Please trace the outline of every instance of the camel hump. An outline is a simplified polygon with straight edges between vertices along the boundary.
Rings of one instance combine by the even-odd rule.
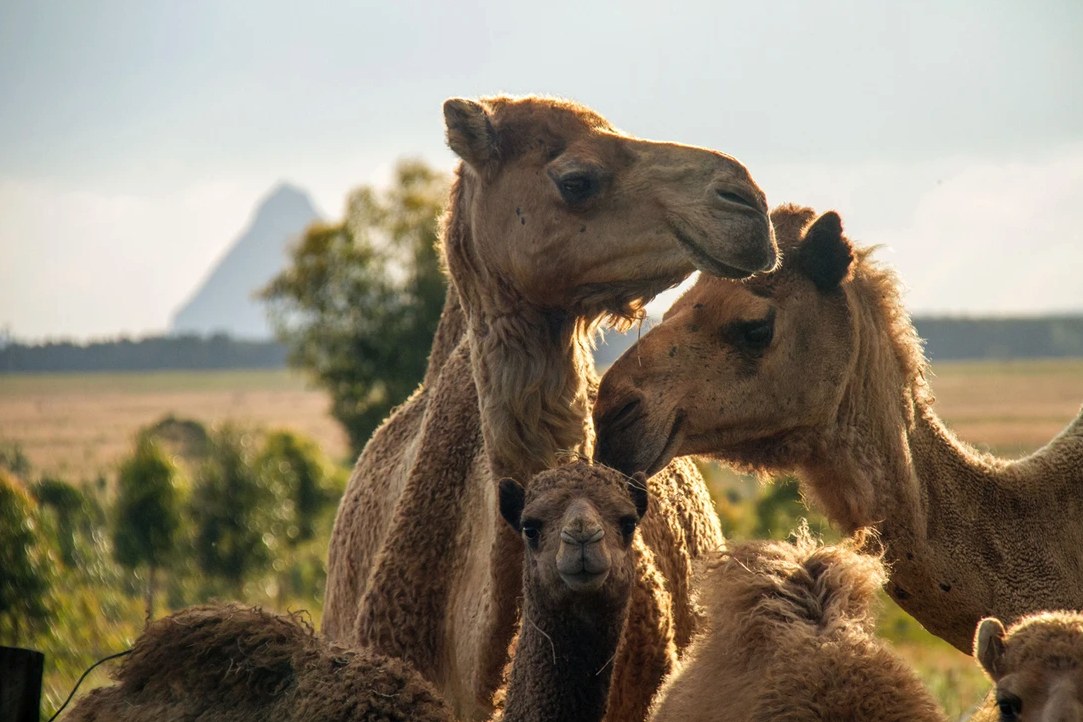
[[[734,608],[726,595],[739,594],[742,598],[739,608],[753,609],[753,615],[771,624],[808,624],[823,630],[843,624],[857,623],[868,627],[873,623],[871,608],[877,591],[887,579],[880,557],[859,553],[860,539],[829,546],[821,545],[804,527],[795,534],[794,544],[772,541],[752,541],[736,544],[708,563],[706,593],[729,608]],[[709,608],[721,608],[705,597],[702,602]]]

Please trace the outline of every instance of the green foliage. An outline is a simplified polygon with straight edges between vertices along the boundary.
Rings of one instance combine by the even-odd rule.
[[[88,528],[87,503],[82,492],[64,480],[52,477],[44,477],[31,486],[31,491],[39,504],[50,511],[53,517],[54,535],[62,563],[67,567],[73,567],[78,563],[77,536],[80,526],[84,531]]]
[[[152,568],[164,565],[173,553],[180,520],[179,500],[175,483],[176,467],[152,438],[138,438],[134,455],[121,465],[118,476],[113,529],[114,554],[120,564],[130,569],[144,564]]]
[[[5,469],[9,471],[18,477],[27,478],[31,471],[31,465],[29,460],[18,443],[0,440],[0,470]]]
[[[333,504],[338,495],[333,491],[327,463],[316,444],[291,432],[277,431],[268,436],[256,465],[257,470],[271,486],[281,501],[280,507],[284,510],[285,528],[279,531],[279,536],[284,538],[286,543],[293,547],[314,537],[319,514]]]
[[[359,452],[377,425],[411,393],[421,379],[444,299],[446,286],[436,249],[439,216],[448,189],[446,177],[418,161],[405,161],[398,166],[394,186],[382,195],[367,186],[354,191],[348,199],[346,218],[335,224],[314,224],[293,252],[291,265],[271,282],[262,294],[270,303],[272,321],[279,337],[290,347],[290,363],[307,370],[333,397],[332,415],[345,427],[354,451]]]
[[[47,555],[39,537],[39,527],[34,502],[14,477],[4,470],[0,470],[0,572],[0,640],[10,635],[17,641],[23,632],[49,619],[50,615],[50,584]]]
[[[267,568],[271,562],[273,537],[270,531],[275,525],[277,510],[273,508],[275,494],[269,483],[257,472],[252,459],[252,436],[232,427],[225,427],[212,437],[208,457],[196,475],[190,505],[190,515],[193,521],[196,562],[204,575],[227,582],[235,593],[239,593],[247,577]]]

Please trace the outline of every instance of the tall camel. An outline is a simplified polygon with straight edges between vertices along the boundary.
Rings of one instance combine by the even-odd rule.
[[[925,381],[926,365],[919,340],[900,301],[895,276],[869,259],[869,250],[854,249],[843,233],[839,215],[829,211],[814,221],[811,209],[785,206],[772,213],[784,260],[776,271],[741,282],[704,277],[667,312],[663,321],[627,352],[603,378],[595,411],[600,458],[624,470],[656,470],[678,454],[707,454],[736,465],[770,472],[797,471],[803,494],[847,533],[868,525],[878,529],[891,573],[887,589],[893,598],[929,630],[969,654],[973,631],[980,618],[994,615],[1010,623],[1025,614],[1049,608],[1083,609],[1083,415],[1034,455],[1013,461],[978,452],[956,438],[937,416]]]
[[[485,719],[493,707],[517,624],[520,562],[497,510],[497,478],[529,479],[565,455],[590,456],[594,442],[589,410],[597,387],[589,349],[592,331],[602,319],[633,319],[647,300],[696,269],[736,278],[774,266],[778,256],[764,196],[740,162],[711,150],[638,139],[616,130],[598,114],[574,103],[554,99],[497,97],[475,101],[452,98],[444,106],[448,144],[462,160],[451,193],[440,244],[451,284],[422,385],[376,432],[359,459],[339,509],[331,541],[323,632],[334,640],[374,646],[380,652],[405,659],[430,678],[462,719]],[[695,620],[688,594],[692,558],[724,543],[707,491],[695,468],[685,461],[654,482],[658,503],[643,525],[642,539],[666,581],[664,598],[642,583],[630,602],[628,632],[615,661],[611,714],[630,720],[643,717],[655,685],[642,679],[667,647],[686,645]]]

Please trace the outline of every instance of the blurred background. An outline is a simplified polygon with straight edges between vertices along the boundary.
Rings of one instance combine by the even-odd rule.
[[[1083,5],[1075,0],[870,3],[857,2],[663,3],[339,2],[41,3],[13,0],[0,4],[0,570],[0,642],[46,650],[46,710],[55,709],[87,663],[128,646],[147,618],[208,598],[237,598],[279,609],[307,609],[318,624],[328,533],[350,465],[372,430],[420,379],[444,289],[432,246],[454,158],[444,145],[441,103],[449,96],[540,93],[574,98],[634,135],[716,148],[743,160],[773,203],[795,202],[841,212],[849,235],[898,270],[933,367],[939,411],[962,437],[984,449],[1015,456],[1040,447],[1077,413],[1083,394]],[[785,536],[804,516],[829,539],[832,529],[802,507],[792,479],[765,483],[705,464],[728,537]],[[988,687],[974,665],[886,602],[882,631],[905,652],[956,718],[976,703]],[[608,334],[597,361],[604,369],[627,343]],[[659,315],[677,291],[661,296],[649,309]]]

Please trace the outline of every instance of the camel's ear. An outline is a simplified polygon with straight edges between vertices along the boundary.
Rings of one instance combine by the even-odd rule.
[[[636,509],[638,517],[642,518],[646,512],[648,507],[649,490],[647,476],[641,471],[637,471],[626,482],[628,490]]]
[[[525,490],[519,483],[510,478],[503,478],[499,484],[499,506],[501,514],[518,534],[520,530],[521,517],[525,501]]]
[[[980,621],[975,635],[974,648],[974,655],[986,672],[995,683],[1002,675],[1002,661],[1005,651],[1005,629],[1002,623],[995,617],[988,617]]]
[[[443,108],[445,119],[448,145],[460,158],[480,173],[497,158],[497,149],[496,134],[485,106],[469,99],[453,98],[445,101]]]
[[[807,231],[803,241],[797,250],[799,267],[802,273],[811,279],[820,291],[827,292],[837,288],[848,275],[854,260],[853,247],[843,235],[841,218],[836,212],[830,211],[820,216]]]

